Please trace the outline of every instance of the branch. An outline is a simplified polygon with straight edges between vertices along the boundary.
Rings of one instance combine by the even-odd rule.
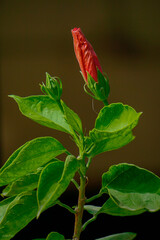
[[[94,216],[87,221],[86,221],[82,227],[82,231],[84,231],[88,224],[96,220],[97,216],[95,214]]]
[[[65,204],[58,200],[57,203],[58,205],[66,209],[70,212],[74,214],[75,214],[75,211],[69,206]]]
[[[95,195],[88,199],[86,199],[86,203],[88,203],[102,196],[103,193],[99,193]]]

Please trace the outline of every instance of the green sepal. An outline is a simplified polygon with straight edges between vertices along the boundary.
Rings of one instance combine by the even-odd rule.
[[[97,74],[98,82],[95,82],[95,81],[89,73],[87,73],[87,83],[84,87],[85,92],[97,100],[102,101],[107,105],[107,99],[109,95],[110,91],[110,89],[108,77],[106,78],[97,68]],[[86,86],[87,86],[90,91],[90,92],[87,91]]]
[[[47,72],[46,75],[46,86],[44,83],[40,84],[41,90],[44,94],[49,96],[52,99],[56,101],[59,101],[61,97],[62,93],[62,83],[60,78],[56,77],[51,77]]]

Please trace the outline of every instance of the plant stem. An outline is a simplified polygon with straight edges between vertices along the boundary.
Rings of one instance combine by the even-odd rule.
[[[86,177],[82,175],[81,174],[80,181],[79,194],[78,201],[78,205],[76,209],[74,210],[76,211],[75,216],[75,222],[74,231],[73,240],[78,240],[80,239],[80,235],[82,230],[82,220],[84,208],[85,200],[85,193]]]
[[[96,215],[91,218],[86,222],[84,224],[82,227],[82,231],[84,231],[88,224],[96,220],[97,216]]]
[[[88,203],[102,196],[102,193],[99,193],[86,200],[86,203]]]
[[[79,190],[79,186],[77,182],[73,179],[71,180],[77,189]]]
[[[108,103],[107,99],[103,101],[105,107],[106,106],[108,105]]]
[[[69,206],[65,204],[58,200],[57,203],[58,205],[64,208],[65,208],[72,213],[76,214],[75,213],[75,211]]]

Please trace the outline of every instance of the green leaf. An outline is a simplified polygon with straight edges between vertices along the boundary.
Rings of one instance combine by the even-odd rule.
[[[103,152],[112,150],[117,149],[127,144],[132,141],[134,137],[132,134],[132,130],[137,124],[141,113],[137,113],[133,108],[127,105],[123,105],[122,103],[114,103],[104,107],[100,112],[96,120],[95,127],[94,129],[90,131],[89,135],[94,145],[91,152],[90,151],[90,156],[94,156],[98,154]]]
[[[90,205],[86,205],[85,204],[84,209],[90,213],[90,214],[95,216],[98,215],[98,214],[101,209],[101,207],[99,206]]]
[[[26,192],[19,195],[11,202],[10,203],[5,211],[5,213],[1,221],[0,226],[0,239],[3,240],[9,240],[14,237],[16,233],[17,233],[22,229],[34,218],[35,218],[37,211],[37,204],[36,193],[34,192]]]
[[[54,163],[49,163],[43,170],[40,176],[38,185],[37,194],[39,208],[39,212],[38,217],[43,210],[49,207],[48,201],[50,196],[52,195],[52,191],[54,191],[58,183],[61,178],[64,166],[64,163],[62,162],[56,162]],[[42,209],[40,212],[40,208]]]
[[[47,236],[46,240],[65,240],[64,236],[56,232],[52,232]]]
[[[136,236],[136,234],[131,232],[127,232],[125,233],[120,233],[116,234],[101,238],[95,239],[98,240],[131,240],[135,238]]]
[[[79,167],[79,164],[77,160],[74,156],[70,155],[66,157],[66,160],[63,168],[63,163],[52,163],[45,167],[40,176],[38,190],[38,200],[39,208],[37,216],[38,216],[38,218],[42,211],[48,207],[57,200],[66,189],[74,176]]]
[[[124,132],[124,130],[128,129],[130,130],[134,128],[137,125],[138,121],[139,118],[142,113],[138,113],[131,107],[127,105],[123,105],[122,103],[114,103],[104,107],[100,112],[96,120],[95,127],[95,129],[101,131],[105,132],[106,135],[104,137],[108,136],[113,137],[116,135],[119,135],[119,132]]]
[[[64,236],[56,232],[52,232],[49,234],[48,235],[46,239],[47,240],[65,240]],[[44,239],[33,239],[36,240],[46,240]]]
[[[48,96],[45,96],[41,95],[37,96],[21,97],[13,95],[10,95],[17,103],[22,114],[36,122],[44,126],[54,129],[62,131],[68,133],[72,133],[70,127],[67,122],[66,123],[65,117],[60,105],[55,101]]]
[[[0,224],[2,222],[3,218],[5,215],[8,208],[10,204],[14,199],[14,197],[10,197],[10,198],[5,199],[0,202]]]
[[[14,182],[11,183],[3,190],[1,195],[6,197],[11,196],[17,195],[22,192],[27,191],[28,191],[32,190],[36,188],[38,184],[38,181],[40,173],[43,168],[41,167],[34,172],[30,173],[26,175],[21,178],[20,178]]]
[[[88,156],[92,157],[92,158],[97,155],[104,152],[109,151],[115,150],[120,148],[131,142],[135,137],[133,135],[131,131],[127,132],[126,133],[119,136],[117,136],[113,138],[109,138],[109,137],[103,140],[95,142],[92,142],[92,147],[88,153],[87,152]],[[101,137],[102,136],[99,136],[99,140]],[[98,140],[98,136],[97,134],[97,138]]]
[[[133,211],[126,209],[120,208],[110,197],[103,205],[102,207],[95,206],[91,205],[85,205],[85,210],[86,210],[91,214],[95,216],[97,216],[102,213],[114,216],[131,216],[140,214],[146,211],[144,209],[135,211]]]
[[[21,150],[29,143],[27,141],[25,144],[20,147],[12,154],[1,168],[0,171],[0,173],[13,162],[18,155]]]
[[[61,100],[61,102],[64,112],[67,123],[78,133],[81,135],[83,134],[82,123],[78,115],[72,110]]]
[[[66,150],[59,141],[51,137],[41,137],[30,141],[22,147],[18,153],[19,154],[14,154],[11,156],[16,155],[16,156],[11,163],[0,172],[0,186],[6,185],[11,182],[12,182],[25,175],[32,172],[41,166],[42,166],[51,160],[55,157],[65,152]],[[10,158],[8,161],[11,162]]]
[[[160,209],[160,178],[151,172],[142,168],[135,166],[135,165],[123,163],[123,164],[114,165],[110,167],[109,171],[103,174],[102,179],[102,187],[101,192],[107,192],[120,208],[122,208],[134,211],[141,210],[145,209],[152,212],[156,211]]]

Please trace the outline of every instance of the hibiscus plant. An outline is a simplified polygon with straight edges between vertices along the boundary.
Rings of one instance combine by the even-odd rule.
[[[132,164],[124,163],[113,165],[102,176],[102,185],[99,193],[90,198],[87,198],[86,188],[87,180],[87,171],[94,157],[101,153],[121,148],[132,141],[134,138],[132,131],[137,124],[142,112],[137,113],[132,107],[119,103],[108,103],[108,97],[110,90],[108,78],[103,72],[97,56],[92,47],[85,37],[80,28],[73,28],[72,33],[75,53],[85,82],[84,89],[90,96],[97,100],[102,102],[104,106],[100,111],[95,122],[95,126],[86,136],[84,133],[81,120],[77,114],[67,106],[61,98],[62,92],[62,84],[61,79],[46,74],[46,84],[42,83],[41,88],[43,95],[37,95],[25,97],[10,95],[17,103],[22,114],[34,121],[49,128],[58,130],[70,135],[79,150],[79,155],[75,156],[66,149],[59,141],[52,137],[39,137],[27,142],[16,150],[5,163],[0,170],[0,186],[3,186],[2,194],[3,199],[0,203],[0,240],[10,240],[33,219],[40,216],[43,211],[56,205],[66,208],[69,212],[75,216],[74,232],[70,239],[79,240],[81,233],[91,222],[95,221],[99,214],[108,214],[114,216],[128,216],[141,214],[146,211],[153,212],[160,210],[160,178],[153,173],[147,170]],[[64,193],[71,182],[75,185],[75,188],[79,193],[77,206],[69,206],[60,200],[60,196]],[[134,239],[137,234],[130,232],[125,232],[107,236],[99,236],[101,240],[107,240]],[[52,232],[44,239],[51,240],[64,240],[65,238],[62,233]],[[93,206],[92,201],[102,196],[103,195],[107,198],[102,206]],[[88,220],[84,222],[83,217],[84,211],[87,211],[91,216]],[[65,162],[60,159],[60,154],[65,154]],[[80,177],[75,179],[75,173]]]

